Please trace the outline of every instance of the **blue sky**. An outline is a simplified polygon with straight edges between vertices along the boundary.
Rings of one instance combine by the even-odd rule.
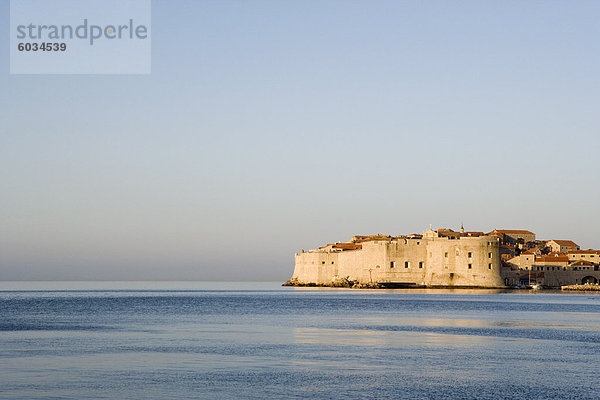
[[[432,226],[488,230],[495,228],[532,229],[541,238],[573,239],[584,248],[600,248],[599,184],[600,107],[600,3],[593,1],[458,1],[156,1],[152,3],[152,74],[135,76],[71,75],[9,75],[8,1],[2,1],[0,11],[5,31],[0,42],[0,279],[287,279],[292,273],[294,252],[349,238],[355,234],[420,232]]]

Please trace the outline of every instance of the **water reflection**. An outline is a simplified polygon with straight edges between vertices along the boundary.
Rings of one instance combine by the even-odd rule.
[[[416,347],[446,346],[451,345],[451,347],[457,349],[465,346],[465,341],[468,341],[471,345],[476,342],[482,343],[486,342],[489,338],[473,338],[472,336],[462,335],[443,334],[424,332],[415,332],[391,331],[326,329],[305,328],[294,330],[296,344],[305,344],[333,347],[342,347],[349,346],[367,348],[392,349],[407,346]]]
[[[508,289],[472,289],[460,288],[452,289],[448,288],[432,289],[419,288],[403,289],[358,289],[344,288],[322,287],[292,287],[293,290],[300,291],[318,291],[325,292],[329,291],[336,292],[361,293],[362,294],[369,293],[373,294],[392,293],[435,294],[492,294],[515,293],[521,294],[538,293],[541,291]],[[547,290],[546,293],[561,293],[561,290]]]

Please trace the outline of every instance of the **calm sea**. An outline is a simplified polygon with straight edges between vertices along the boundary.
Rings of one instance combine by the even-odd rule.
[[[380,398],[600,399],[600,296],[587,294],[531,293],[499,293],[476,291],[379,291],[336,289],[283,288],[277,283],[142,283],[84,282],[50,283],[0,282],[0,399],[230,399],[303,398],[316,399]]]

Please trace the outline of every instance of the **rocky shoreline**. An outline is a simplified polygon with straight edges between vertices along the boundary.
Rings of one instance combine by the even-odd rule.
[[[600,285],[596,284],[587,284],[583,285],[579,284],[580,285],[571,285],[561,286],[561,290],[564,291],[600,291]]]
[[[300,282],[295,279],[291,279],[282,284],[282,286],[303,287],[337,288],[364,289],[496,289],[505,290],[518,289],[504,286],[498,287],[468,286],[431,286],[408,284],[399,284],[377,283],[362,283],[344,278],[333,281],[329,284],[319,284],[312,282]]]
[[[357,281],[353,281],[346,278],[343,278],[338,280],[332,281],[331,284],[304,283],[292,278],[281,285],[283,286],[306,287],[318,287],[341,288],[369,289],[380,289],[385,287],[377,283],[360,283]]]

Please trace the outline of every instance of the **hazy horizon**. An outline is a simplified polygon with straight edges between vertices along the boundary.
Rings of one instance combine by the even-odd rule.
[[[529,229],[540,239],[572,239],[583,249],[600,248],[599,174],[600,126],[600,49],[599,2],[446,2],[442,1],[202,2],[176,0],[152,2],[152,73],[148,75],[9,75],[8,27],[0,42],[0,86],[0,280],[105,280],[284,281],[292,275],[294,253],[361,234],[408,234],[443,227],[489,232],[494,229]],[[0,3],[0,18],[9,26],[9,2]]]

